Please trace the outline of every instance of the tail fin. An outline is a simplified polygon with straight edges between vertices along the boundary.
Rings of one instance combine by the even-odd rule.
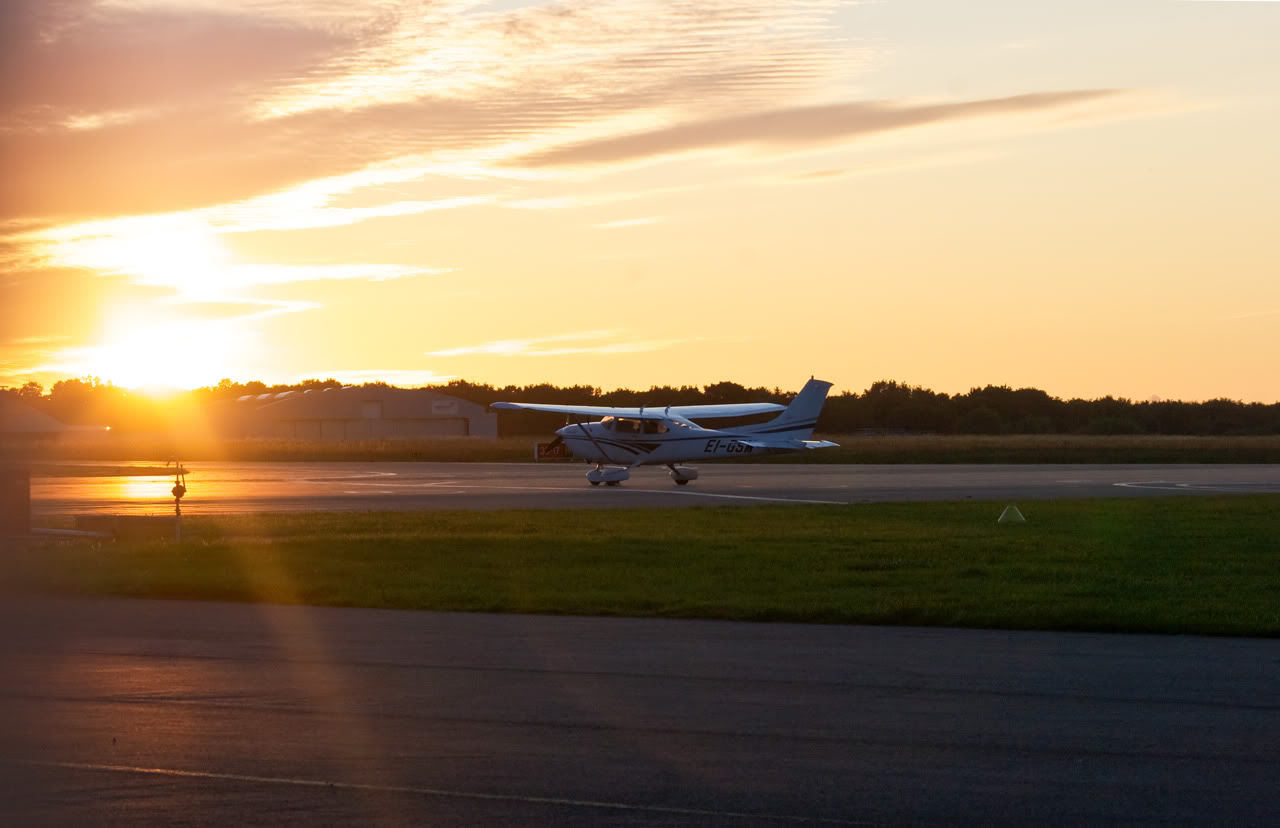
[[[807,440],[812,434],[832,383],[811,378],[783,412],[769,422],[747,429],[750,433],[768,437],[770,439],[788,439]]]

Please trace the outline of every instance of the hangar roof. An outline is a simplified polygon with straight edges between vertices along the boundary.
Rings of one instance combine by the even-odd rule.
[[[326,387],[319,393],[289,391],[276,394],[247,395],[238,399],[234,406],[252,412],[253,416],[274,419],[357,419],[366,416],[362,403],[381,402],[382,418],[474,417],[490,415],[484,406],[426,389],[403,389],[380,386],[347,386],[342,388]]]
[[[75,429],[14,398],[13,394],[0,394],[0,432],[8,434],[34,434],[39,433],[48,434],[68,432]]]

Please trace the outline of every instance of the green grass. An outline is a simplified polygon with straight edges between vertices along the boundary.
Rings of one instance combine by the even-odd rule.
[[[824,435],[841,447],[775,456],[763,462],[802,463],[1280,463],[1280,436],[1184,436],[1162,435],[1106,436],[1080,435],[915,435],[891,436]],[[390,461],[531,462],[533,442],[551,440],[550,433],[540,436],[509,437],[498,439],[430,439],[383,441],[187,440],[176,442],[114,434],[90,441],[74,441],[34,447],[7,446],[3,456],[31,461],[68,460],[84,462],[163,460],[176,456],[194,467],[201,461]]]
[[[73,594],[205,599],[444,610],[613,615],[1273,636],[1280,635],[1280,504],[1279,496],[1230,496],[1022,502],[1028,524],[1000,527],[995,522],[1003,504],[982,502],[840,506],[766,506],[656,510],[369,513],[187,517],[187,542],[39,542],[26,554],[7,557],[9,589]]]

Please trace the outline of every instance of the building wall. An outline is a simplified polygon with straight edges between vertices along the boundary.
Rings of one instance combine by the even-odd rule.
[[[309,392],[292,392],[263,399],[265,395],[243,399],[229,405],[224,432],[230,436],[299,440],[417,439],[447,437],[497,437],[497,416],[482,406],[426,390],[353,387]]]

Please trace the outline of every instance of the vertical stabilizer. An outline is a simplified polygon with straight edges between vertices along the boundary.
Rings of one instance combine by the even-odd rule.
[[[811,378],[783,412],[771,421],[746,429],[752,434],[781,439],[794,439],[805,440],[811,437],[832,383]]]

